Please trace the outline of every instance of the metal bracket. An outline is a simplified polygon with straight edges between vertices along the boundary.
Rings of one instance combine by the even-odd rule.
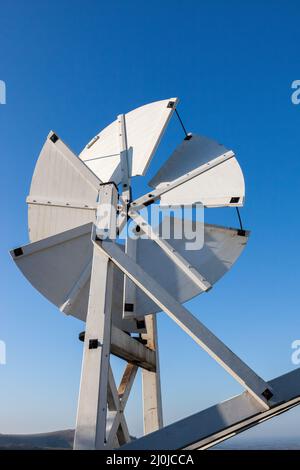
[[[89,347],[90,351],[92,349],[97,349],[100,345],[101,347],[101,344],[98,339],[90,339],[89,342]]]

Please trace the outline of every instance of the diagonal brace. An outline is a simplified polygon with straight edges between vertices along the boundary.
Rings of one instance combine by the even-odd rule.
[[[276,403],[278,403],[279,398],[275,396],[269,385],[235,354],[217,337],[185,308],[178,302],[136,263],[124,253],[116,244],[109,240],[103,241],[98,240],[94,242],[101,251],[105,253],[122,272],[127,276],[167,314],[212,357],[244,387],[251,393],[261,406],[262,410],[268,409]]]
[[[121,445],[130,441],[130,437],[126,421],[124,414],[124,410],[138,369],[136,365],[128,363],[126,367],[118,389],[117,389],[111,367],[109,369],[108,392],[108,406],[110,414],[113,418],[112,424],[108,430],[107,446],[112,448],[116,435],[120,444]]]
[[[161,238],[138,212],[131,210],[129,213],[129,215],[137,224],[141,226],[144,233],[161,248],[172,261],[188,276],[191,281],[195,284],[203,291],[207,291],[211,289],[212,285],[192,266],[190,264],[182,255],[175,251],[175,249],[165,240]]]

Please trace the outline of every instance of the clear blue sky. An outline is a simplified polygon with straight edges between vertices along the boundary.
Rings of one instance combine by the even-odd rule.
[[[300,338],[299,300],[299,233],[300,107],[291,103],[291,82],[299,78],[300,6],[299,1],[173,0],[142,2],[133,0],[121,1],[63,0],[0,1],[0,78],[7,84],[7,105],[0,105],[0,133],[2,223],[1,230],[1,310],[0,339],[7,343],[7,366],[0,366],[0,432],[35,432],[74,427],[81,362],[82,344],[76,339],[83,326],[79,321],[64,316],[28,284],[9,257],[8,249],[28,242],[26,198],[36,160],[49,129],[53,129],[78,153],[89,139],[119,114],[148,102],[175,96],[180,96],[180,112],[188,130],[213,137],[236,151],[245,175],[247,201],[242,213],[245,225],[252,233],[247,249],[232,270],[209,293],[190,302],[190,310],[200,318],[234,350],[267,380],[297,367],[291,363],[291,342]],[[166,317],[159,317],[163,399],[167,423],[239,393],[239,386]],[[151,168],[152,175],[169,153],[176,139],[180,142],[182,135],[178,123],[174,119]],[[292,411],[285,419],[285,427],[279,419],[267,428],[269,433],[299,434],[299,411]],[[132,432],[140,433],[141,427],[138,419],[140,382],[138,378],[128,410]],[[206,221],[236,226],[235,211],[212,209],[206,213]],[[114,359],[115,370],[120,374],[121,364]],[[138,182],[137,189],[141,193],[147,187]]]

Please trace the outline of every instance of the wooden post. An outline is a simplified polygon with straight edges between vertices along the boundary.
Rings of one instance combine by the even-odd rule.
[[[107,405],[110,363],[112,302],[113,290],[113,263],[94,246],[89,296],[82,369],[74,445],[74,449],[104,449],[106,443]],[[115,232],[116,220],[117,190],[113,183],[100,186],[97,214],[96,233],[98,237],[113,236]]]
[[[156,361],[156,371],[152,372],[148,370],[142,369],[143,406],[144,426],[144,434],[147,434],[162,428],[163,424],[162,407],[161,391],[160,376],[159,359],[157,337],[157,330],[156,315],[147,315],[145,318],[147,333],[142,335],[143,339],[147,339],[147,345],[151,350],[155,351]]]

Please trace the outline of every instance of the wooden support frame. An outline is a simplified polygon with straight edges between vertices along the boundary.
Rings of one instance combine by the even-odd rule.
[[[107,430],[107,447],[112,448],[116,442],[120,445],[130,442],[130,437],[126,421],[124,414],[124,410],[137,372],[138,366],[128,363],[126,367],[118,389],[117,390],[111,366],[109,370],[108,393],[108,409],[111,414],[112,422],[110,426]]]
[[[134,338],[129,335],[128,334],[112,325],[111,336],[111,353],[126,361],[136,365],[142,368],[151,372],[155,372],[157,367],[156,362],[156,351],[153,351],[151,347],[147,347],[138,340],[138,338]]]
[[[154,346],[156,333],[149,324],[147,347],[141,342],[115,327],[111,323],[113,287],[113,262],[99,250],[97,245],[93,243],[93,255],[89,299],[84,346],[83,362],[74,445],[74,449],[106,449],[120,446],[130,442],[130,436],[124,414],[124,410],[139,366],[145,371],[144,378],[155,387],[156,393],[154,397],[144,397],[148,407],[156,406],[157,423],[161,425],[161,413],[160,386],[158,378],[158,356]],[[99,207],[97,211],[97,223],[93,228],[92,235],[94,239],[104,239],[108,236],[114,235],[117,201],[117,188],[112,184],[106,184],[101,187],[99,197]],[[110,364],[110,352],[128,361],[119,388],[117,389]],[[88,266],[86,266],[78,282],[73,287],[62,309],[67,312],[69,303],[74,299],[84,283]],[[153,424],[153,418],[149,421],[149,412],[145,411],[146,421],[150,423],[145,427],[156,431],[157,425]]]
[[[119,152],[83,160],[75,155],[52,130],[48,136],[39,158],[27,200],[31,213],[29,224],[32,240],[38,240],[37,244],[16,248],[12,253],[15,258],[55,246],[46,285],[37,283],[40,290],[66,314],[73,314],[72,309],[90,279],[88,309],[86,313],[86,290],[82,308],[86,324],[81,380],[74,445],[74,449],[107,449],[121,446],[125,449],[151,449],[167,448],[204,449],[245,429],[300,404],[299,369],[267,383],[235,354],[201,322],[177,301],[151,276],[136,263],[136,245],[126,244],[125,253],[112,241],[119,235],[129,218],[133,219],[187,277],[202,291],[206,291],[213,286],[166,241],[161,239],[139,213],[140,209],[162,199],[162,204],[168,204],[168,198],[163,196],[173,191],[175,204],[182,205],[182,195],[189,183],[191,195],[197,194],[198,177],[216,167],[235,167],[240,175],[240,197],[221,198],[216,203],[214,194],[205,200],[205,191],[202,197],[207,207],[218,207],[222,205],[242,206],[244,198],[244,181],[233,152],[223,148],[212,154],[218,156],[208,161],[202,153],[198,169],[193,158],[188,165],[183,165],[185,174],[180,173],[180,165],[176,167],[176,161],[182,162],[180,151],[168,160],[171,173],[164,165],[150,183],[155,189],[132,202],[130,175],[144,175],[166,125],[176,106],[178,99],[164,100],[165,111],[161,117],[157,110],[146,119],[138,112],[133,120],[131,113],[119,115],[116,123],[108,130],[108,141],[119,138]],[[124,318],[126,314],[125,304],[135,306],[136,285],[246,389],[244,393],[159,431],[163,424],[156,316],[152,314],[145,317],[145,327],[128,322],[121,322],[123,328],[144,333],[134,337],[112,325],[113,273],[116,265],[124,273]],[[124,412],[139,366],[142,368],[144,427],[145,438],[131,441]],[[102,182],[85,162],[120,155],[121,178],[114,172],[102,180],[123,183],[120,198],[116,184]],[[72,240],[69,263],[65,263],[67,284],[63,286],[55,261],[63,258],[62,254],[68,247],[56,251],[58,243]],[[110,362],[110,354],[114,354],[127,362],[121,382],[117,388]],[[89,234],[91,223],[77,227],[78,220],[92,222],[96,211],[96,221],[92,235],[92,252],[82,259],[77,255],[91,248],[88,235],[82,244],[73,244],[73,239]],[[153,122],[151,138],[145,152],[144,130]],[[192,143],[203,142],[203,138],[188,134],[185,140],[193,138]],[[34,282],[41,272],[29,266],[24,271],[35,273]],[[98,134],[85,148],[89,149],[99,138]],[[139,319],[139,312],[135,312],[127,317]],[[131,145],[128,149],[126,119]],[[225,171],[223,180],[230,182]],[[207,187],[215,188],[208,179]],[[192,157],[199,154],[192,149]],[[216,186],[221,183],[215,177]]]
[[[106,445],[108,389],[108,384],[111,383],[110,376],[110,360],[111,328],[113,285],[113,263],[94,247],[90,286],[88,309],[87,315],[82,369],[74,444],[74,449],[104,449]],[[99,194],[99,206],[97,212],[97,224],[94,228],[94,236],[113,236],[115,227],[117,200],[117,188],[112,184],[101,186]]]
[[[157,320],[156,315],[146,315],[145,320],[147,333],[142,335],[143,339],[147,341],[147,346],[155,353],[156,367],[156,371],[150,371],[146,369],[142,369],[142,381],[143,403],[144,433],[146,435],[162,428],[163,424],[162,398],[161,395],[160,371],[159,362],[158,344],[157,331]]]
[[[83,360],[78,407],[74,445],[74,449],[104,449],[106,441],[107,390],[109,370],[110,339],[111,333],[111,309],[113,290],[113,265],[108,259],[95,250],[94,251],[89,302],[86,326]]]
[[[101,251],[107,255],[114,263],[121,270],[166,313],[228,372],[245,388],[252,394],[262,408],[266,410],[275,405],[280,399],[266,382],[260,377],[219,339],[184,307],[170,296],[166,290],[161,287],[158,283],[120,249],[116,244],[111,241],[94,241]]]
[[[164,240],[160,238],[138,212],[139,208],[154,202],[167,192],[233,157],[233,152],[229,151],[165,186],[154,191],[131,203],[130,182],[125,116],[121,114],[118,118],[122,178],[121,213],[118,222],[116,211],[118,200],[116,187],[111,183],[105,185],[100,189],[99,196],[100,203],[97,210],[97,221],[92,233],[94,252],[87,323],[88,337],[85,341],[85,347],[80,398],[74,447],[102,449],[126,445],[131,441],[124,413],[124,409],[139,365],[142,366],[144,433],[150,434],[160,429],[163,425],[156,324],[156,318],[153,314],[145,318],[147,333],[141,337],[147,343],[147,348],[129,336],[125,339],[126,334],[111,327],[111,305],[112,287],[112,264],[116,265],[124,274],[124,291],[123,314],[126,318],[126,305],[134,305],[135,288],[138,287],[166,313],[245,388],[254,401],[258,410],[263,412],[278,404],[280,399],[267,383],[237,356],[218,338],[178,302],[136,263],[136,254],[127,241],[124,253],[111,239],[116,233],[116,225],[120,231],[126,222],[128,215],[165,253],[202,291],[206,291],[213,286]],[[91,362],[86,347],[91,344],[90,333],[93,325],[103,326],[100,345],[102,350],[97,357],[96,364],[98,368],[95,377],[91,379]],[[110,351],[128,360],[119,388],[117,388],[109,362]],[[106,276],[104,280],[94,279],[97,273],[97,261],[106,259]],[[97,291],[101,296],[100,307],[97,320],[93,312],[93,301]],[[85,409],[91,383],[94,391],[90,414]],[[69,294],[71,299],[81,287],[81,281]],[[103,204],[111,204],[111,212],[103,212]],[[138,311],[131,315],[138,318]],[[94,400],[98,392],[98,401]],[[93,285],[98,283],[97,288]]]

